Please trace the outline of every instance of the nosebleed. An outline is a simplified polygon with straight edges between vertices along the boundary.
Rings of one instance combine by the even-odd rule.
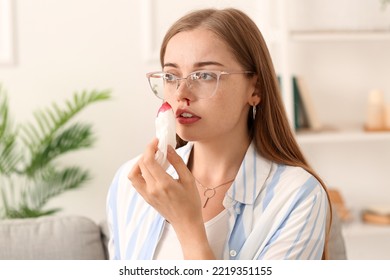
[[[176,122],[174,113],[169,103],[165,102],[159,109],[156,119],[155,118],[156,136],[159,140],[158,145],[158,149],[155,155],[156,161],[166,170],[170,164],[167,160],[167,151],[168,145],[171,145],[174,149],[176,145]]]

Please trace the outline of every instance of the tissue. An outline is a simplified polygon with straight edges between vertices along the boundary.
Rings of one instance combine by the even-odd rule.
[[[160,108],[159,108],[157,116],[155,121],[156,135],[159,141],[158,144],[158,149],[155,155],[156,161],[166,170],[170,164],[167,160],[167,148],[170,144],[174,149],[176,145],[176,122],[174,113],[169,103],[164,102]]]

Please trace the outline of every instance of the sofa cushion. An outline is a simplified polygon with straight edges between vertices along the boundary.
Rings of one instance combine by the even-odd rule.
[[[101,236],[104,249],[105,254],[107,259],[109,259],[109,255],[108,246],[110,234],[109,231],[107,220],[102,220],[99,224],[101,232]]]
[[[347,254],[346,250],[345,243],[342,231],[342,222],[337,212],[333,209],[332,222],[329,239],[328,248],[329,255],[329,259],[334,260],[343,260],[347,259]]]
[[[25,260],[34,259],[38,260],[53,259],[91,259],[104,259],[106,258],[101,237],[100,227],[90,219],[84,217],[72,216],[51,216],[47,217],[24,219],[6,220],[0,221],[0,259],[8,259],[13,260],[20,259]]]

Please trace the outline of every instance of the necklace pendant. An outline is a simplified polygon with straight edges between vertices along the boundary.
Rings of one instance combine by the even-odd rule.
[[[205,208],[207,204],[209,199],[214,197],[216,193],[216,192],[215,188],[206,188],[205,192],[204,190],[204,195],[206,198],[206,200],[203,206],[203,208]]]
[[[225,185],[234,181],[234,179],[233,179],[229,181],[219,185],[212,188],[207,187],[203,186],[200,182],[195,179],[198,185],[204,188],[203,196],[207,198],[206,199],[204,203],[203,208],[205,208],[209,200],[209,199],[213,198],[216,194],[216,189],[220,187]]]
[[[207,197],[205,202],[203,206],[203,208],[205,208],[209,199],[211,198],[209,197]]]

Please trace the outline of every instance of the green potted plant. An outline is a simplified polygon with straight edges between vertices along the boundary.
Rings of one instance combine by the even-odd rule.
[[[10,117],[7,97],[4,91],[0,86],[0,214],[0,218],[18,218],[37,217],[58,212],[59,208],[48,209],[44,208],[50,199],[68,190],[79,188],[90,178],[90,172],[86,169],[76,165],[63,167],[58,160],[61,156],[70,152],[91,147],[96,140],[90,124],[74,120],[76,115],[90,105],[110,98],[110,91],[95,91],[75,93],[72,99],[65,102],[65,105],[61,107],[55,103],[50,107],[34,112],[33,121],[20,125],[14,125]]]

